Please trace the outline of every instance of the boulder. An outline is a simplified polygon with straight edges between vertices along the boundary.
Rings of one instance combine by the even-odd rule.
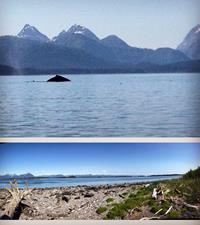
[[[64,191],[63,190],[62,195],[70,195],[73,194],[69,191]]]
[[[62,200],[66,202],[69,202],[69,198],[66,196],[62,196]]]
[[[80,199],[80,196],[76,196],[74,199]]]
[[[83,197],[88,198],[93,197],[95,195],[92,193],[87,193],[83,195],[85,196]]]
[[[48,80],[46,81],[49,82],[68,82],[72,80],[69,80],[69,79],[59,75],[55,75],[55,76],[51,78]]]

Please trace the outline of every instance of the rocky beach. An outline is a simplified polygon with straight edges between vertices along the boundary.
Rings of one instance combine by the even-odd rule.
[[[197,186],[193,182],[180,179],[176,180],[166,181],[138,184],[105,185],[93,186],[80,186],[72,187],[50,188],[40,188],[28,189],[28,194],[24,195],[15,210],[12,219],[29,220],[90,220],[113,219],[195,219],[200,218],[200,208],[199,195],[198,191],[194,190]],[[0,189],[0,209],[1,219],[10,219],[3,214],[11,210],[7,209],[9,204],[12,204],[13,195],[9,193],[9,189]],[[15,189],[16,193],[21,193],[25,190],[19,189]],[[197,197],[193,197],[194,193]]]
[[[123,193],[128,192],[134,187],[144,186],[142,185],[135,185],[126,184],[122,185],[112,185],[90,186],[81,186],[61,188],[44,188],[32,189],[31,194],[26,197],[22,202],[22,208],[24,208],[21,213],[19,219],[84,219],[102,219],[102,215],[96,212],[99,207],[107,205],[108,198],[113,198],[113,201],[117,203],[121,202],[124,198]],[[0,192],[0,203],[1,213],[3,213],[4,207],[11,196],[9,194],[4,188]]]

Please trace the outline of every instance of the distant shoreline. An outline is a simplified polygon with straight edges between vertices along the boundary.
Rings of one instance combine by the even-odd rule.
[[[125,72],[120,72],[122,71],[116,72],[103,72],[105,73],[97,72],[89,72],[91,73],[86,72],[78,73],[80,72],[75,73],[67,72],[63,73],[61,72],[37,73],[33,73],[13,74],[1,74],[1,70],[0,73],[0,77],[15,76],[48,76],[52,75],[52,76],[56,74],[65,75],[73,75],[71,76],[82,75],[116,75],[120,74],[127,75],[143,75],[160,74],[195,74],[200,74],[200,70],[198,71],[184,71],[160,72]]]
[[[85,177],[86,178],[65,178],[61,177],[61,178],[56,177],[44,178],[46,177],[35,178],[25,179],[27,178],[13,179],[0,179],[1,183],[1,187],[0,189],[4,189],[10,187],[9,183],[14,181],[16,180],[18,184],[20,189],[22,190],[27,187],[27,184],[30,189],[40,189],[45,190],[69,188],[84,187],[91,187],[100,188],[106,186],[112,187],[119,186],[126,186],[139,185],[156,182],[160,182],[172,180],[175,180],[182,177],[182,175],[169,175],[165,176],[160,176],[142,177],[144,176],[139,177],[135,177],[135,179],[131,177],[121,177],[110,177],[92,178],[94,177],[89,178]]]
[[[59,69],[59,68],[52,69],[22,68],[16,68],[6,65],[1,65],[0,63],[0,76],[15,75],[39,75],[60,74],[74,74],[72,75],[81,74],[132,74],[140,74],[165,73],[163,74],[172,73],[199,73],[200,71],[200,60],[191,60],[186,62],[184,61],[182,62],[163,65],[151,64],[141,64],[128,68],[121,67],[117,68],[100,68],[96,69],[68,68],[63,68]]]
[[[80,75],[92,75],[90,76],[96,75],[94,76],[103,75],[116,75],[120,74],[127,75],[138,75],[136,74],[144,75],[161,74],[166,74],[164,75],[171,74],[200,74],[200,70],[199,72],[159,72],[143,73],[126,72],[122,73],[124,72],[108,73],[59,73],[58,74],[63,75],[67,75],[65,76],[69,75],[73,76]],[[0,74],[0,77],[15,76],[49,76],[53,75],[52,76],[58,73],[49,73],[39,74],[39,73],[37,74]]]
[[[2,174],[2,176],[0,176],[0,180],[11,180],[13,179],[22,180],[41,179],[55,178],[64,178],[62,179],[68,178],[68,179],[72,178],[76,179],[77,178],[83,178],[81,179],[88,178],[143,178],[160,177],[169,177],[178,176],[182,176],[182,174],[160,174],[158,175],[59,175],[54,175],[44,176],[46,175],[36,176],[32,175],[31,177],[20,177],[21,175],[14,176],[12,177],[8,177],[4,178]]]
[[[157,182],[161,182],[166,181],[168,180],[160,180],[158,181],[144,181],[133,183],[126,183],[126,182],[118,184],[117,183],[111,184],[91,184],[85,185],[67,186],[49,187],[42,187],[40,188],[36,187],[30,188],[28,189],[37,190],[61,190],[70,189],[83,188],[90,189],[91,187],[92,191],[95,187],[95,189],[99,189],[121,187],[126,187],[139,186],[153,183]],[[5,190],[5,188],[0,188],[0,193],[3,190]],[[21,190],[23,190],[23,188],[18,188]],[[177,179],[172,179],[175,180]]]

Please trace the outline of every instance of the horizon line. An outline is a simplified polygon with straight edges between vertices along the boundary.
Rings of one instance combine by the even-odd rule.
[[[185,173],[173,173],[157,174],[136,174],[138,175],[130,174],[45,174],[35,175],[34,173],[28,172],[27,173],[17,174],[9,174],[11,173],[4,174],[0,174],[0,176],[19,176],[23,175],[30,174],[36,177],[45,176],[153,176],[170,175],[182,175]]]

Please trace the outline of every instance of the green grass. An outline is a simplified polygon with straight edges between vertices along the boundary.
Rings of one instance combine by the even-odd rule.
[[[188,180],[183,179],[183,181],[185,188],[183,191],[183,195],[185,196],[187,203],[194,204],[200,203],[200,177],[199,179],[195,178],[197,179],[186,179]]]
[[[171,210],[173,211],[169,212],[168,217],[170,219],[176,219],[180,217],[180,212],[179,212],[175,210]]]
[[[108,203],[110,203],[114,201],[114,199],[113,198],[109,198],[105,201]]]
[[[106,210],[107,212],[107,208],[105,207],[99,207],[96,211],[96,213],[101,214],[105,212]]]
[[[127,197],[120,203],[115,203],[111,204],[106,215],[104,219],[123,219],[131,209],[138,208],[142,206],[147,206],[153,215],[161,209],[163,210],[159,212],[159,215],[164,215],[170,207],[170,206],[174,204],[171,200],[171,197],[175,197],[180,199],[190,204],[196,205],[200,203],[200,167],[195,170],[190,171],[181,178],[173,180],[163,181],[158,181],[153,183],[147,187],[143,187],[139,188],[135,187],[131,189],[130,193],[124,192],[126,193],[121,194]],[[185,215],[185,210],[184,206],[179,206],[181,210],[175,210],[174,208],[163,218],[171,219],[182,218],[183,215]],[[164,192],[164,200],[156,200],[151,198],[152,192],[155,187],[160,187]],[[189,209],[186,209],[186,213],[190,211]],[[193,214],[189,215],[193,219]],[[107,202],[111,202],[109,199],[108,197]],[[194,219],[195,217],[195,211],[194,213]]]
[[[169,181],[161,182],[162,183],[166,185],[166,189],[167,188],[171,191],[165,196],[169,197],[170,196],[174,196],[183,197],[187,203],[192,204],[196,204],[200,203],[200,177],[198,178],[184,178],[184,175],[183,178],[178,179]]]
[[[154,199],[150,199],[148,202],[148,206],[150,207],[150,211],[153,213],[155,213],[161,209],[162,209],[162,213],[161,211],[162,214],[166,212],[169,208],[171,204],[170,203],[168,200],[164,200],[160,202],[161,201],[155,201]]]
[[[138,190],[137,193],[134,191],[121,203],[119,203],[112,207],[107,214],[105,219],[114,219],[116,218],[123,219],[129,210],[135,208],[135,207],[139,207],[143,205],[144,204],[146,204],[148,198],[149,199],[151,197],[151,193],[149,189],[147,188],[142,188]]]
[[[122,195],[124,196],[126,196],[130,193],[126,192],[123,192]]]

